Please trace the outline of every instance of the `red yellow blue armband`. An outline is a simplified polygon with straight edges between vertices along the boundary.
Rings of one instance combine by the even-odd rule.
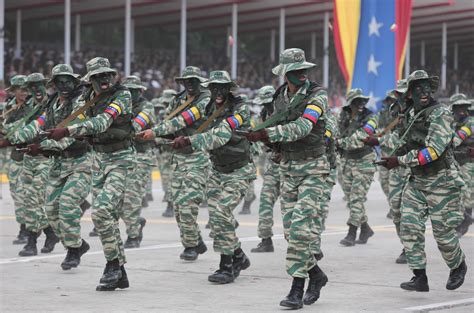
[[[201,118],[201,115],[197,107],[193,107],[189,109],[180,114],[184,119],[187,125],[192,125],[193,123]]]
[[[141,112],[137,114],[137,115],[134,119],[135,122],[139,124],[142,128],[144,128],[150,123],[150,119],[146,113],[142,112]]]
[[[120,115],[122,111],[121,107],[117,104],[115,103],[111,103],[105,110],[104,112],[109,114],[115,120],[117,116],[119,116]]]
[[[418,160],[420,165],[425,165],[430,163],[438,159],[438,156],[436,152],[433,148],[429,147],[423,149],[418,152]]]
[[[243,124],[243,119],[241,115],[239,114],[235,114],[235,115],[228,117],[226,120],[230,126],[232,128],[230,129],[235,129],[239,127]]]
[[[366,133],[370,135],[374,135],[375,131],[377,127],[377,123],[373,120],[369,120],[363,127],[363,128]]]
[[[303,113],[303,117],[309,120],[315,124],[316,124],[323,111],[319,106],[312,104],[308,105],[307,105],[304,112]]]
[[[37,122],[38,122],[40,126],[44,126],[45,125],[46,117],[46,112],[44,112],[37,118]]]
[[[457,134],[463,141],[468,137],[472,135],[472,132],[470,128],[466,126],[462,126],[457,132]]]

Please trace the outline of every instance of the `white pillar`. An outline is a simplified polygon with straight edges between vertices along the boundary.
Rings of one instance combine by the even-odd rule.
[[[16,59],[21,57],[21,52],[22,38],[21,40],[22,34],[22,13],[20,9],[18,9],[16,13],[16,46],[14,55]]]
[[[231,78],[236,80],[237,76],[237,48],[238,44],[237,31],[238,23],[237,18],[238,20],[237,12],[238,8],[236,3],[235,3],[233,4],[232,5],[232,33],[233,41],[232,50],[231,71]]]
[[[275,29],[272,29],[271,32],[270,50],[270,60],[273,62],[275,62],[275,41],[276,33]]]
[[[0,0],[0,80],[4,80],[4,17],[5,11],[4,0]]]
[[[64,63],[69,64],[70,64],[70,58],[71,46],[70,48],[71,40],[71,0],[65,0],[64,27]]]
[[[279,49],[280,55],[285,49],[285,10],[286,9],[282,8],[280,10],[280,15],[279,34]],[[279,78],[280,85],[283,84],[284,80],[284,78],[285,77],[281,76]]]
[[[227,59],[230,59],[231,57],[231,47],[229,39],[230,38],[232,34],[231,27],[229,27],[231,26],[227,27],[227,31],[226,44],[226,55]]]
[[[80,14],[76,14],[75,17],[75,49],[73,49],[77,52],[79,52],[81,47],[80,48],[81,36],[81,18]]]
[[[135,51],[135,26],[134,19],[131,19],[131,36],[130,40],[131,42],[130,49],[132,57],[132,59]]]
[[[442,25],[442,59],[441,80],[441,88],[442,90],[446,90],[446,78],[447,48],[447,25],[445,21]]]
[[[407,78],[409,76],[410,72],[410,52],[411,46],[410,41],[411,33],[411,29],[409,29],[407,33],[406,53],[405,58],[405,78]]]
[[[425,41],[423,40],[421,41],[420,54],[420,64],[423,68],[425,65]]]
[[[329,81],[329,12],[325,12],[324,19],[324,50],[323,71],[323,87],[328,87]]]
[[[124,72],[125,76],[130,76],[131,60],[131,7],[131,0],[125,0],[125,51]]]
[[[453,61],[454,65],[453,63],[454,70],[458,70],[458,52],[459,54],[458,44],[459,43],[455,42],[454,47],[454,59]]]
[[[181,19],[180,40],[180,72],[184,71],[183,70],[186,66],[186,44],[187,12],[187,0],[181,0]]]
[[[314,61],[316,58],[316,32],[312,32],[311,35],[311,59]]]

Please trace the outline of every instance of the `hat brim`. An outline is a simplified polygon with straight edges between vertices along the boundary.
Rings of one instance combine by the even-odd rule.
[[[95,75],[103,73],[113,73],[115,76],[117,73],[118,72],[114,69],[107,67],[101,67],[97,69],[89,72],[82,78],[84,80],[90,82],[90,78]]]
[[[175,80],[176,83],[180,83],[184,80],[194,78],[198,79],[201,83],[206,82],[206,79],[202,77],[195,75],[188,75],[190,76],[176,77]]]
[[[431,76],[427,78],[414,79],[409,82],[407,87],[404,93],[407,93],[413,83],[414,82],[420,80],[428,80],[429,82],[433,93],[437,91],[439,86],[439,77],[437,76]]]
[[[260,98],[256,97],[258,98],[253,99],[253,103],[257,105],[261,105],[267,103],[269,103],[273,101],[273,98],[272,97],[266,98]]]
[[[456,101],[451,104],[452,106],[461,105],[471,105],[471,102],[468,100],[458,100]]]
[[[232,89],[238,88],[239,87],[235,82],[231,81],[230,82],[226,80],[209,80],[201,84],[201,86],[208,88],[210,84],[230,84]]]
[[[359,96],[357,96],[353,98],[349,101],[347,101],[345,106],[343,107],[349,107],[354,100],[357,99],[362,99],[367,103],[365,103],[366,105],[370,98],[370,97],[365,96],[361,95]]]
[[[316,66],[316,64],[309,62],[303,61],[301,62],[292,63],[286,64],[280,64],[273,68],[272,71],[273,74],[278,76],[282,76],[286,75],[287,72],[292,71],[300,70],[304,69],[308,69],[312,68]]]
[[[54,79],[59,76],[69,76],[74,78],[78,81],[82,80],[81,79],[81,76],[78,74],[74,74],[67,72],[63,72],[53,75],[47,82],[47,84],[49,84],[53,83]]]
[[[13,91],[18,88],[25,88],[26,90],[26,84],[22,85],[16,85],[10,86],[6,88],[5,89],[6,92],[11,91]]]
[[[145,86],[136,84],[123,84],[124,87],[131,89],[140,89],[145,91],[148,89]]]

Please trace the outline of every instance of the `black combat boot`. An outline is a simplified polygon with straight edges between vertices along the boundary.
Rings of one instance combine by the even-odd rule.
[[[90,248],[89,244],[84,240],[82,240],[82,243],[80,247],[76,248],[67,248],[67,253],[65,258],[61,264],[61,268],[64,270],[70,270],[71,268],[75,268],[80,265],[81,256],[87,252]]]
[[[119,281],[122,277],[122,273],[118,258],[111,261],[107,261],[103,274],[100,280],[100,284],[96,287],[96,291],[107,291],[114,290],[119,286],[117,286]]]
[[[203,240],[199,241],[198,245],[194,247],[189,247],[185,248],[183,252],[180,255],[180,259],[188,261],[194,261],[197,259],[199,254],[203,254],[207,251],[207,247],[203,241],[201,241]]]
[[[232,257],[233,261],[233,265],[234,279],[238,277],[240,275],[240,271],[242,270],[246,270],[251,264],[249,259],[240,247],[234,251],[234,255]]]
[[[128,237],[125,243],[124,244],[124,248],[126,249],[135,248],[139,248],[140,246],[140,240],[137,236],[136,238]]]
[[[396,263],[399,264],[407,264],[407,259],[405,251],[405,249],[403,249],[401,254],[400,255],[396,260]]]
[[[147,208],[149,205],[148,201],[146,197],[143,197],[142,200],[142,208]]]
[[[242,208],[242,209],[239,213],[239,215],[246,215],[251,214],[251,210],[250,209],[251,205],[256,198],[256,197],[254,194],[251,199],[247,201],[244,201]]]
[[[263,238],[261,242],[258,244],[256,248],[252,248],[251,251],[252,253],[269,252],[274,252],[274,247],[272,242],[272,238],[271,237],[269,238]]]
[[[20,225],[20,230],[15,240],[13,240],[13,244],[26,244],[28,240],[28,232],[26,229],[25,223]]]
[[[318,265],[315,265],[312,269],[308,271],[309,276],[309,280],[308,287],[304,296],[303,301],[305,305],[311,305],[319,299],[320,295],[320,290],[325,286],[328,281],[326,274],[320,269]]]
[[[46,238],[43,249],[42,247],[41,249],[41,253],[49,253],[53,251],[55,246],[59,241],[59,239],[55,234],[51,226],[49,226],[43,230],[43,231],[46,236]]]
[[[124,265],[123,265],[119,267],[118,273],[120,273],[120,277],[116,282],[108,283],[102,283],[102,282],[96,287],[96,291],[113,291],[118,288],[122,289],[129,288],[129,283],[127,274],[125,270]]]
[[[467,209],[464,213],[464,218],[460,225],[457,227],[456,228],[457,236],[460,238],[467,232],[472,222],[472,216],[468,213]],[[471,211],[472,213],[472,210]]]
[[[320,261],[324,256],[323,252],[321,250],[320,253],[316,254],[314,254],[315,259],[318,261]]]
[[[415,275],[410,281],[401,283],[400,287],[405,290],[423,292],[428,292],[429,290],[428,279],[426,275],[426,270],[424,269],[417,269],[413,270],[414,275]]]
[[[163,213],[162,216],[165,217],[174,217],[174,212],[172,204],[169,200],[167,203],[167,205],[166,209]]]
[[[357,227],[353,225],[349,224],[349,228],[348,233],[344,239],[340,241],[340,245],[341,244],[345,246],[354,246],[357,233]]]
[[[359,239],[355,241],[355,243],[360,244],[366,244],[368,240],[368,238],[372,237],[374,234],[373,230],[372,230],[367,222],[361,224],[361,229],[359,237]]]
[[[140,227],[139,230],[139,235],[138,237],[140,244],[143,238],[143,230],[146,224],[146,219],[142,217],[140,217],[139,220]]]
[[[208,281],[220,284],[225,284],[230,283],[234,281],[233,264],[231,255],[225,255],[221,254],[221,258],[218,270],[208,277]]]
[[[458,288],[463,284],[467,270],[467,266],[464,260],[463,260],[461,264],[455,269],[451,270],[450,273],[446,286],[446,289],[450,290],[454,290]]]
[[[89,234],[90,237],[98,237],[99,235],[95,227],[94,227],[90,233]]]
[[[145,199],[146,197],[147,201],[151,202],[154,201],[153,194],[151,193],[146,193]]]
[[[37,250],[37,238],[40,234],[35,232],[30,231],[26,231],[28,232],[28,236],[27,243],[19,253],[19,256],[33,256],[37,255],[38,251]]]
[[[82,213],[81,217],[82,216],[83,216],[86,211],[91,208],[91,204],[86,200],[84,200],[80,206]]]
[[[280,306],[289,307],[287,308],[296,309],[301,309],[303,306],[303,295],[304,291],[305,279],[304,278],[300,278],[294,277],[293,280],[291,288],[289,294],[280,302]]]

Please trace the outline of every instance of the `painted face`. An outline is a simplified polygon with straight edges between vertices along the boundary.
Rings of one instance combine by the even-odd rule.
[[[286,74],[287,81],[296,86],[301,86],[306,82],[307,78],[307,69],[303,69],[301,70],[291,71]]]
[[[182,83],[186,91],[189,95],[194,95],[198,93],[200,88],[200,83],[199,79],[195,78],[188,78],[190,79],[185,79]]]
[[[54,86],[56,91],[63,97],[67,97],[71,94],[74,89],[76,84],[76,80],[72,77],[67,75],[60,75],[56,77],[55,77],[53,83],[54,81]]]
[[[422,107],[424,107],[428,105],[430,101],[430,98],[432,93],[431,86],[428,80],[425,79],[421,80],[415,81],[410,89],[411,93],[411,97],[415,106]]]
[[[351,112],[356,113],[362,113],[364,110],[366,102],[366,100],[359,98],[357,98],[352,101],[350,106],[351,110]]]
[[[468,112],[469,105],[456,105],[452,107],[452,110],[456,120],[460,122],[463,122],[469,115],[469,110]]]
[[[28,87],[30,92],[34,98],[37,102],[41,102],[46,95],[46,88],[44,83],[42,82],[33,82],[35,83],[30,83]]]
[[[94,75],[90,78],[94,91],[99,94],[106,91],[112,87],[113,75],[114,74],[108,73],[102,73]]]
[[[211,92],[211,97],[216,103],[216,104],[220,105],[224,104],[229,94],[230,90],[230,84],[210,84],[209,89]]]
[[[16,100],[18,103],[22,103],[25,102],[28,95],[28,90],[25,88],[16,88],[14,91],[15,96]]]
[[[140,89],[133,88],[129,89],[129,90],[131,94],[132,99],[132,103],[136,103],[139,99],[142,94],[142,90]]]

